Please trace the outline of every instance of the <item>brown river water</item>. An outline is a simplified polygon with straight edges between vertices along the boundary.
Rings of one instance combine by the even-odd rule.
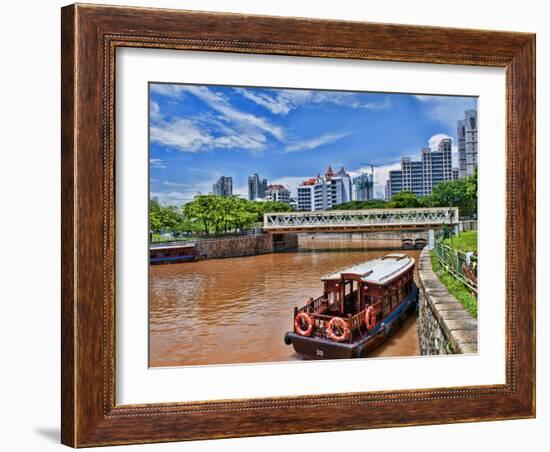
[[[285,332],[293,329],[293,308],[304,304],[309,297],[318,297],[322,291],[321,277],[327,273],[387,254],[389,247],[395,246],[396,242],[369,241],[358,238],[324,238],[320,236],[300,237],[299,248],[294,251],[237,258],[217,259],[194,262],[150,267],[150,310],[149,362],[151,367],[170,366],[249,363],[290,361],[301,359],[283,340]],[[379,348],[372,353],[372,357],[411,356],[419,354],[416,320],[412,315],[403,326]],[[405,251],[418,261],[419,250]]]

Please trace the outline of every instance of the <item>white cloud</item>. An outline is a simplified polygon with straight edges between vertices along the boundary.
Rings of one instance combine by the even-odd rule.
[[[188,186],[188,184],[184,184],[165,180],[165,181],[162,182],[163,184],[164,185],[172,187],[184,187]]]
[[[161,120],[162,117],[161,117],[159,105],[155,102],[151,100],[150,107],[150,119],[152,122],[156,122],[160,120]]]
[[[166,165],[165,165],[163,160],[158,158],[151,158],[150,161],[150,166],[153,168],[158,168],[162,169],[166,168]]]
[[[457,125],[457,121],[463,118],[465,110],[471,109],[475,109],[477,105],[477,99],[473,97],[440,96],[436,95],[416,95],[415,98],[421,101],[429,117],[439,122],[449,128],[449,131],[456,132]]]
[[[211,145],[214,140],[212,136],[204,132],[191,121],[186,119],[178,119],[172,122],[150,126],[150,138],[151,142],[189,152],[197,152],[206,146]]]
[[[267,134],[280,141],[285,141],[284,129],[271,123],[265,118],[240,111],[232,106],[225,95],[217,93],[206,87],[200,86],[154,84],[151,88],[152,92],[169,97],[177,97],[188,94],[198,97],[211,108],[212,113],[203,114],[192,118],[177,118],[165,122],[157,103],[151,102],[151,141],[187,152],[195,152],[220,148],[234,148],[245,149],[255,152],[261,151],[268,146]]]
[[[243,96],[259,105],[264,107],[274,114],[284,115],[288,114],[293,107],[284,97],[278,96],[270,96],[264,93],[257,93],[253,90],[241,88],[235,88],[236,91],[243,95]]]
[[[360,102],[356,108],[361,108],[378,110],[383,109],[389,108],[391,106],[391,102],[387,96],[383,101],[377,102],[373,102],[361,103]]]
[[[162,185],[169,187],[165,192],[160,188],[151,192],[150,197],[157,197],[160,203],[164,205],[181,205],[186,203],[192,201],[197,194],[207,194],[212,192],[212,180],[210,179],[194,182],[190,182],[189,184],[177,183],[169,181],[163,181]]]
[[[349,132],[339,133],[335,132],[331,132],[311,139],[299,141],[293,143],[286,146],[285,153],[288,153],[314,149],[324,145],[333,143],[351,134]]]
[[[414,97],[423,102],[428,102],[434,100],[434,97],[436,96],[424,95],[415,95]]]
[[[201,99],[210,107],[221,114],[220,119],[245,130],[257,129],[270,134],[279,140],[284,140],[284,131],[282,128],[272,124],[266,119],[262,117],[240,111],[232,106],[223,94],[217,93],[208,88],[203,86],[185,85],[152,85],[152,91],[162,95],[171,96],[178,96],[184,93],[189,93]]]
[[[235,91],[239,93],[248,99],[267,109],[272,113],[284,116],[294,109],[307,104],[315,104],[330,103],[351,108],[376,109],[383,109],[391,107],[391,103],[387,95],[383,100],[375,102],[361,102],[359,97],[356,93],[350,92],[323,91],[301,90],[292,90],[284,89],[264,91],[260,92],[253,89],[235,88]]]
[[[291,193],[291,197],[297,198],[297,188],[303,181],[308,179],[312,177],[311,175],[307,176],[289,176],[285,177],[277,178],[273,180],[269,181],[269,184],[279,184],[285,186]]]
[[[183,91],[182,89],[183,85],[172,84],[164,83],[155,83],[150,85],[151,92],[170,97],[179,96]]]
[[[150,199],[158,199],[159,203],[165,205],[182,205],[193,200],[193,196],[191,195],[175,191],[170,192],[150,192]]]
[[[233,177],[233,195],[240,196],[240,197],[248,199],[248,185],[247,183],[243,185],[235,185],[236,177]]]
[[[195,152],[212,150],[216,148],[238,148],[252,150],[263,150],[266,146],[266,139],[264,135],[251,133],[249,134],[227,129],[229,133],[225,135],[215,136],[211,134],[207,125],[200,122],[184,119],[177,119],[171,122],[164,122],[150,127],[150,138],[151,142],[174,148],[184,152]],[[217,131],[215,127],[211,131]]]
[[[230,122],[235,123],[244,128],[256,128],[270,134],[281,141],[284,137],[284,132],[282,128],[271,124],[264,118],[240,111],[230,105],[225,96],[214,92],[207,88],[202,86],[184,86],[183,90],[191,93],[205,101],[211,108],[222,114],[222,119]]]
[[[438,133],[429,138],[428,143],[428,145],[432,151],[437,151],[438,149],[439,143],[444,139],[453,139],[449,135],[441,133]]]

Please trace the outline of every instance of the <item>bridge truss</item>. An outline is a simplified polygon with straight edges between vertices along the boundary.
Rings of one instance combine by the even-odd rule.
[[[437,229],[458,224],[459,220],[458,208],[448,207],[440,208],[376,209],[367,210],[300,212],[265,213],[263,231],[276,233],[293,232],[358,232],[392,230],[404,230]]]

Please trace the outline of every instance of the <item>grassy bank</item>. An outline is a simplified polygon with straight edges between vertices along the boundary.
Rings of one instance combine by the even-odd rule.
[[[471,294],[469,289],[462,283],[456,279],[442,268],[437,257],[436,252],[432,250],[430,253],[432,268],[441,282],[449,291],[464,307],[472,316],[477,317],[477,299]]]
[[[477,231],[462,231],[459,235],[444,239],[443,243],[457,250],[465,252],[473,252],[477,254]]]

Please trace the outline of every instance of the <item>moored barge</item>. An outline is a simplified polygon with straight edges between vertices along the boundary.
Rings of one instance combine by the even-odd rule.
[[[413,278],[415,263],[414,259],[405,254],[397,253],[355,265],[326,275],[321,279],[324,284],[323,294],[315,299],[311,298],[305,305],[294,310],[294,330],[285,334],[284,340],[287,345],[292,345],[297,353],[307,359],[327,359],[364,357],[391,336],[410,314],[416,312],[418,305],[418,289]]]
[[[200,257],[197,252],[194,244],[181,244],[177,245],[154,246],[150,248],[149,253],[150,255],[149,260],[151,265],[172,264],[198,260]]]

